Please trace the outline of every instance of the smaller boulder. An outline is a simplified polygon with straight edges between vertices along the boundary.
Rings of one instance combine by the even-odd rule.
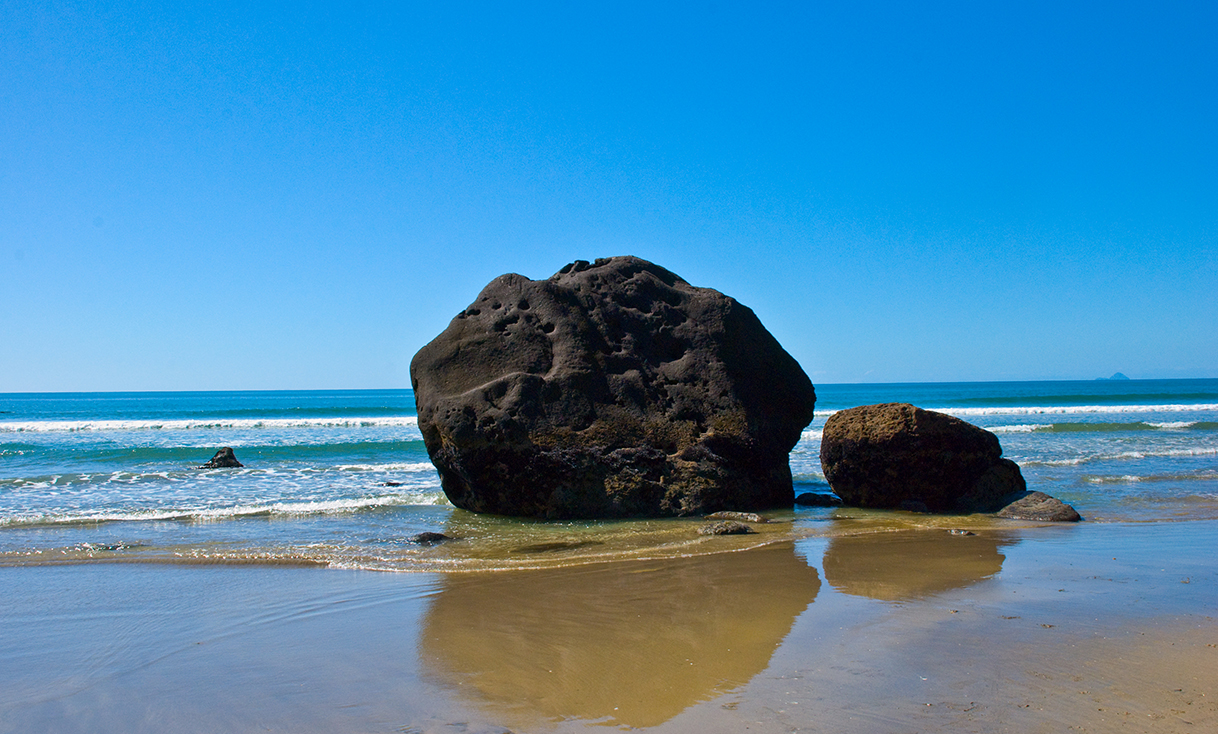
[[[1027,489],[1018,465],[1004,458],[996,435],[952,416],[902,403],[888,403],[841,410],[830,417],[824,427],[820,456],[824,475],[834,493],[850,506],[880,509],[902,509],[914,512],[951,513],[994,512],[1003,506],[1002,498]]]
[[[1081,520],[1079,513],[1070,505],[1042,492],[1033,491],[1009,503],[997,513],[999,517],[1022,520],[1052,522],[1077,522]]]
[[[754,533],[753,529],[744,523],[729,520],[725,520],[702,525],[698,530],[698,535],[726,535],[749,534]]]
[[[244,467],[236,458],[233,449],[228,447],[224,447],[216,452],[212,459],[199,467],[200,469],[223,468],[233,468]]]

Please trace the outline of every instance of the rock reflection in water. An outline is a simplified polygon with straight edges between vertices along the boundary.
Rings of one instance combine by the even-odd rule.
[[[495,708],[515,726],[538,718],[591,720],[632,727],[660,725],[689,706],[742,685],[763,670],[797,618],[815,598],[820,584],[816,570],[795,553],[793,544],[783,543],[752,550],[656,561],[624,561],[542,570],[453,574],[446,577],[426,612],[419,649],[424,667],[442,681]]]
[[[999,572],[1005,558],[999,549],[1014,542],[1013,538],[992,534],[956,535],[938,529],[835,537],[830,540],[823,559],[823,568],[826,580],[837,592],[889,601],[913,600],[972,585]]]

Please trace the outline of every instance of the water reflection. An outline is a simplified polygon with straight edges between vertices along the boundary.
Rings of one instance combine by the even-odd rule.
[[[474,700],[492,706],[507,724],[526,725],[538,718],[591,720],[634,728],[661,724],[691,705],[740,686],[762,671],[796,619],[816,597],[820,583],[815,569],[796,553],[791,542],[746,551],[652,561],[628,561],[539,570],[446,575],[426,614],[420,638],[420,653],[425,670]]]
[[[890,601],[921,599],[950,590],[967,587],[1000,572],[1005,557],[999,549],[1015,542],[1016,538],[993,533],[954,535],[943,529],[876,533],[831,538],[823,558],[823,567],[826,580],[834,589],[848,594]]]

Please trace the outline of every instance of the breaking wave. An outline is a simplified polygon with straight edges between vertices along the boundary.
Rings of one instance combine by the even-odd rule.
[[[159,420],[96,420],[62,421],[57,420],[16,422],[8,421],[0,422],[0,433],[35,433],[101,431],[117,432],[122,431],[224,429],[246,430],[300,428],[417,427],[418,421],[416,416],[401,416],[383,417],[365,416],[360,417],[304,418],[267,418],[221,419],[216,418]]]

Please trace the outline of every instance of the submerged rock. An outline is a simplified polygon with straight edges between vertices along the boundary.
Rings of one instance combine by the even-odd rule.
[[[442,533],[431,531],[425,531],[412,536],[407,539],[410,542],[422,545],[432,545],[453,540],[455,539]]]
[[[842,500],[835,495],[826,493],[812,492],[805,492],[796,496],[795,501],[796,505],[812,507],[837,507],[843,504]]]
[[[232,448],[224,447],[217,451],[215,455],[206,463],[200,466],[201,469],[218,468],[235,468],[244,466],[236,458]]]
[[[755,532],[752,528],[741,522],[726,520],[706,524],[698,528],[698,534],[703,535],[727,535],[750,534]]]
[[[1004,518],[1035,521],[1058,522],[1077,522],[1081,520],[1079,513],[1070,505],[1042,492],[1033,491],[1011,502],[997,512],[998,516]]]
[[[444,331],[415,356],[410,367],[421,433],[447,496],[457,507],[480,512],[549,518],[700,515],[722,510],[759,510],[792,506],[794,493],[787,455],[814,414],[815,393],[809,378],[746,306],[714,290],[694,287],[666,269],[632,256],[571,263],[547,280],[535,281],[513,273],[496,278]]]
[[[729,511],[720,511],[704,516],[709,520],[731,520],[746,523],[767,523],[769,520],[756,513],[739,512]]]
[[[1003,498],[1027,488],[1018,466],[1001,456],[1002,450],[996,435],[951,416],[900,403],[855,407],[834,413],[825,424],[821,447],[822,469],[833,491],[848,505],[884,509],[905,509],[916,512],[993,512],[1003,506]]]

